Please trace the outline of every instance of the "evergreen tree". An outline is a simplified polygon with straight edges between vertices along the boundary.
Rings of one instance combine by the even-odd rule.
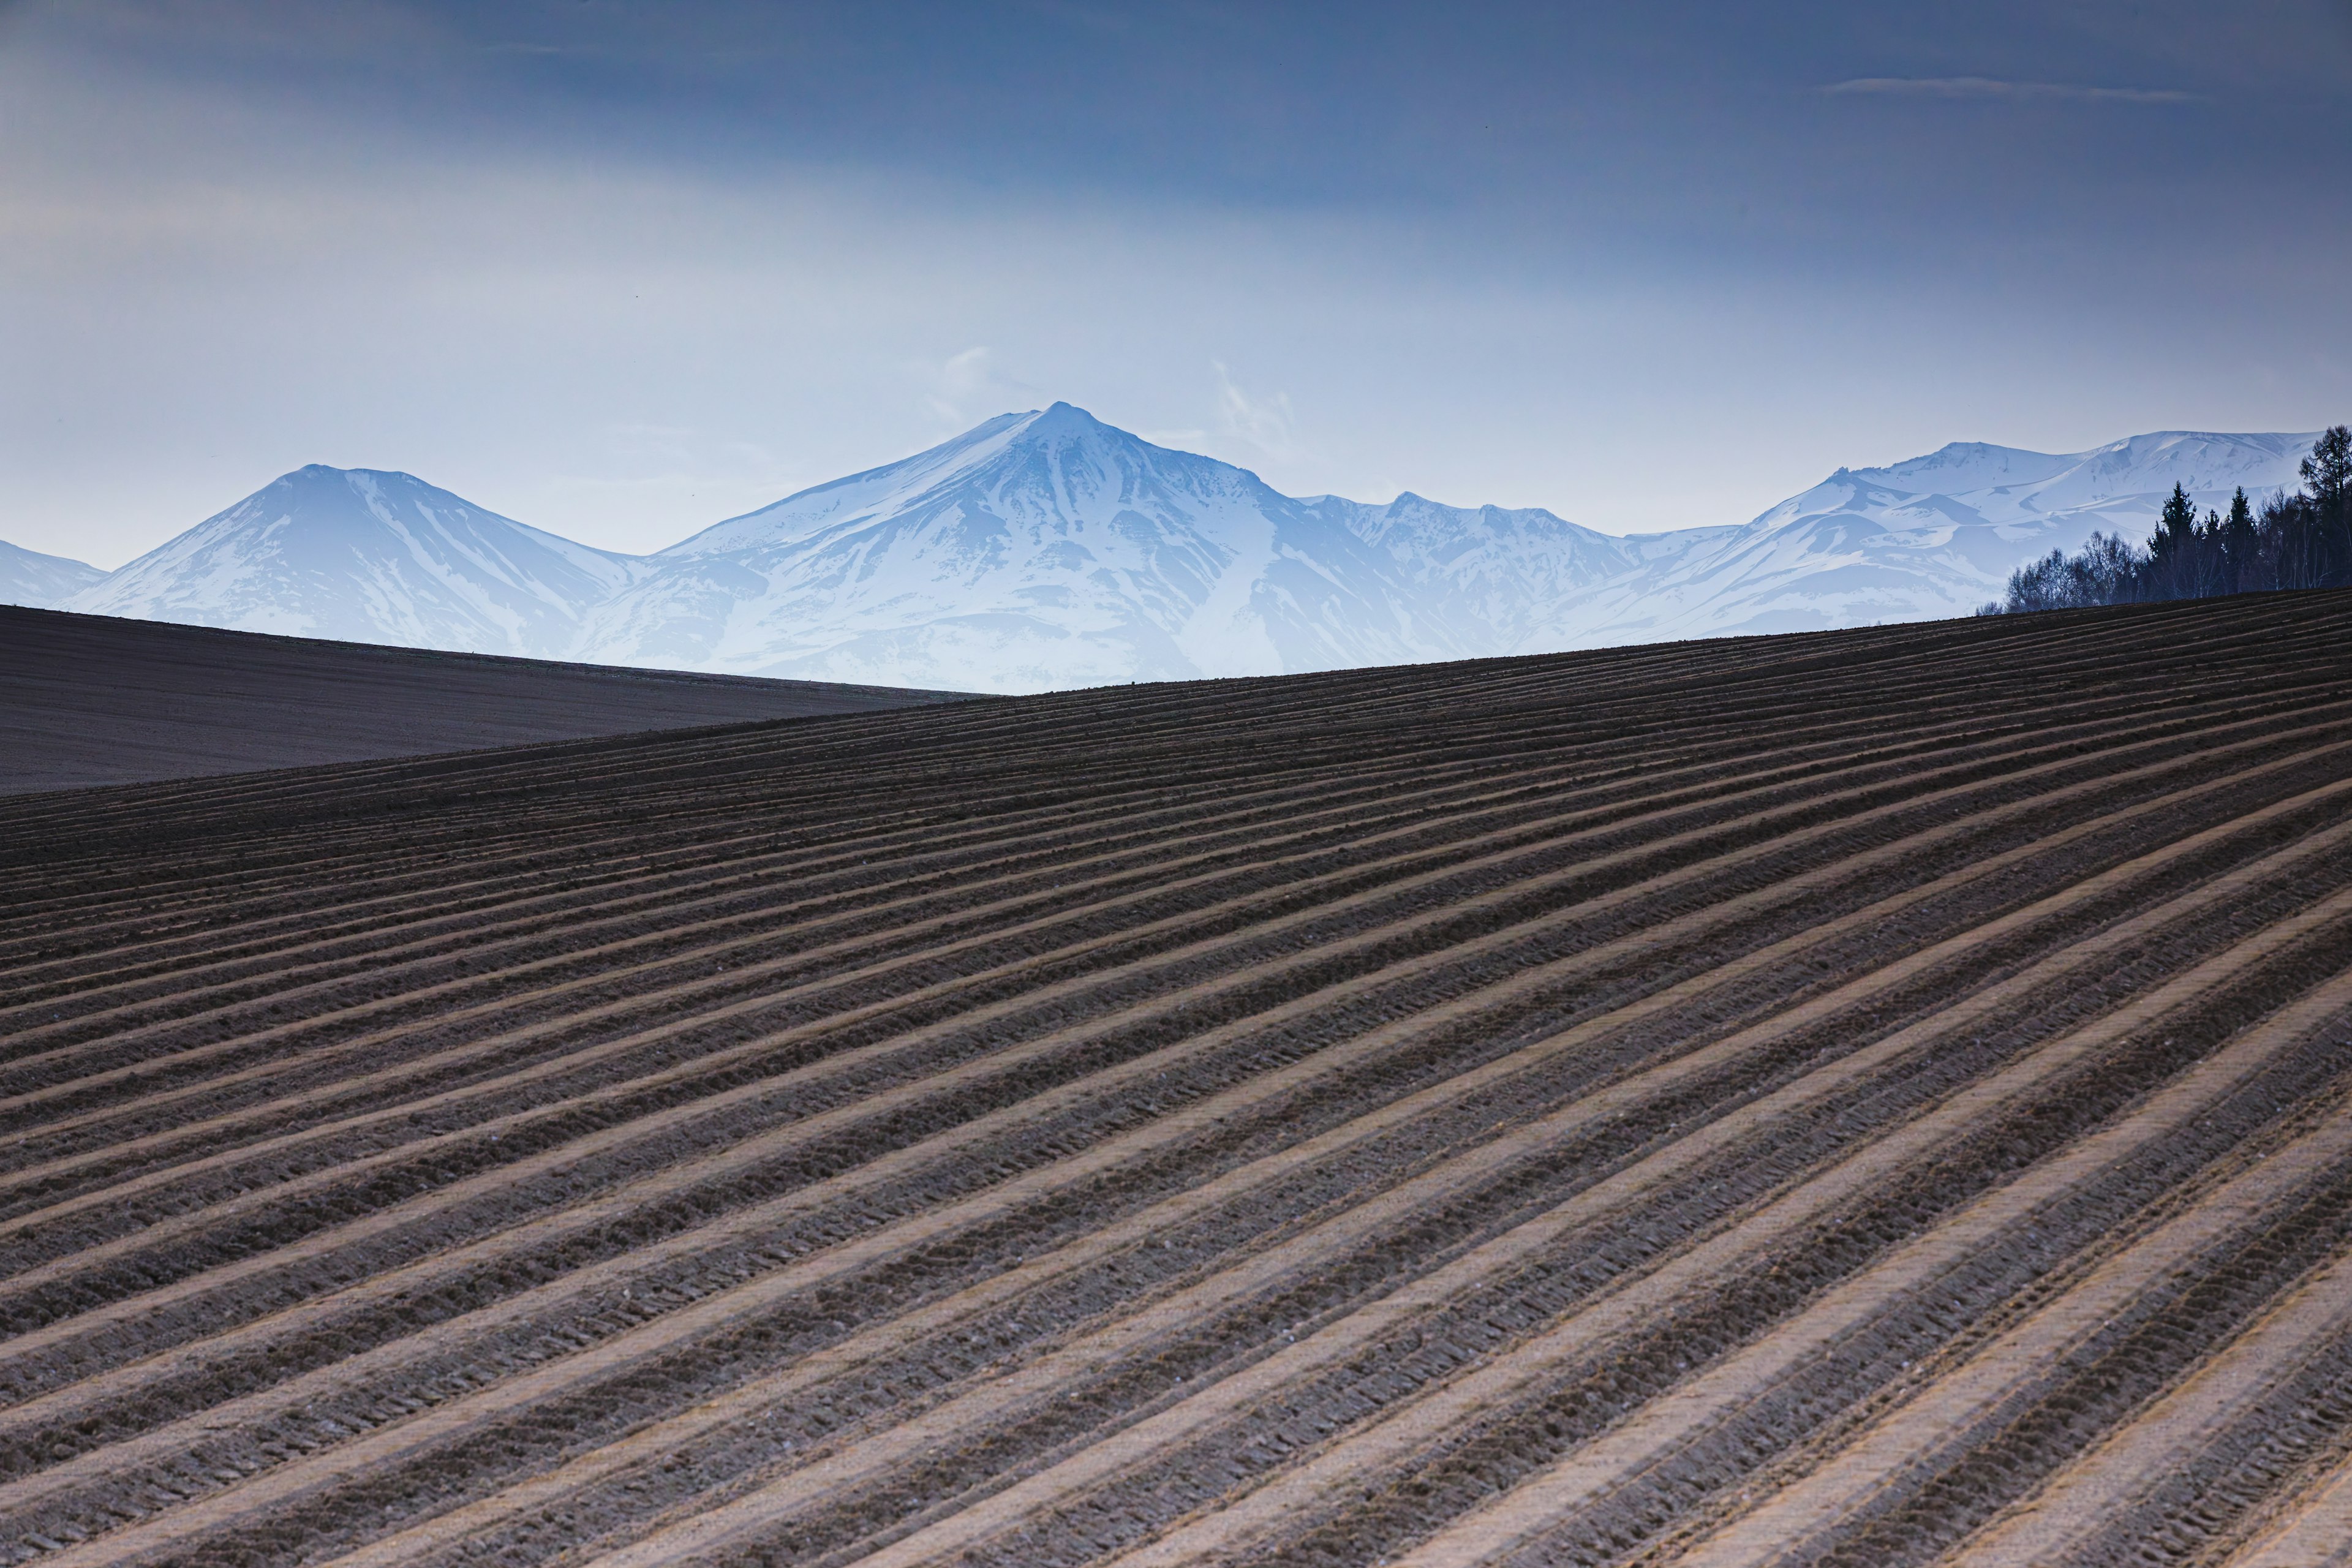
[[[2194,506],[2179,482],[2165,503],[2158,525],[2148,542],[2148,598],[2168,599],[2187,596],[2194,593],[2194,559],[2197,518]]]
[[[2352,427],[2339,425],[2323,432],[2300,467],[2318,536],[2312,552],[2318,582],[2332,584],[2352,582]]]
[[[2302,460],[2300,471],[2311,498],[2325,510],[2343,508],[2352,491],[2352,427],[2339,425],[2324,432],[2315,443],[2312,453]]]
[[[2225,579],[2226,561],[2223,521],[2218,510],[2209,509],[2204,521],[2197,529],[2194,554],[2194,582],[2189,595],[2197,597],[2217,596],[2231,593],[2232,587]]]
[[[2221,593],[2247,592],[2258,586],[2258,534],[2252,506],[2242,487],[2237,488],[2230,510],[2221,527]]]

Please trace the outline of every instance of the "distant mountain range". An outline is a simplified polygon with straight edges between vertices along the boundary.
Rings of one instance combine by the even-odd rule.
[[[311,467],[291,473],[113,574],[0,544],[0,600],[110,615],[362,641],[663,668],[945,689],[1014,691],[1156,679],[1282,672],[1955,616],[1998,595],[2014,566],[2100,529],[2144,538],[2176,481],[2203,507],[2292,485],[2313,436],[2158,433],[2065,456],[1966,443],[1887,468],[1841,471],[1743,525],[1612,537],[1538,510],[1448,507],[1408,493],[1385,505],[1281,495],[1244,468],[1148,443],[1064,403],[1001,416],[913,458],[803,491],[642,558],[598,551],[494,514],[405,474]]]

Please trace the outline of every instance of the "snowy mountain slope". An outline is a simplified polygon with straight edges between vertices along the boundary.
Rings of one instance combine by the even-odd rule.
[[[637,574],[631,558],[612,555],[500,517],[405,474],[313,465],[290,473],[74,595],[63,607],[88,613],[402,646],[547,658],[567,657],[583,615]]]
[[[1439,625],[1421,618],[1385,556],[1333,517],[1274,491],[1250,472],[1202,457],[1160,448],[1061,403],[1043,411],[1003,416],[908,459],[809,490],[726,522],[648,558],[649,573],[593,614],[579,645],[583,658],[762,675],[1009,691],[1126,681],[1295,671],[1453,656],[1466,651]]]
[[[52,607],[107,575],[99,569],[73,559],[40,553],[0,540],[0,604],[43,608]]]
[[[1418,623],[1468,655],[1506,651],[1528,635],[1544,617],[1579,604],[1606,585],[1653,563],[1644,542],[1605,535],[1538,509],[1453,508],[1407,492],[1383,506],[1324,496],[1304,503],[1381,552]],[[1658,555],[1672,555],[1693,540],[1663,535],[1672,541]]]
[[[751,512],[717,523],[657,553],[664,557],[711,555],[802,541],[832,522],[866,521],[893,515],[992,459],[1043,417],[1038,411],[1000,415],[952,438],[899,461],[815,486]]]
[[[2315,437],[2165,432],[2132,437],[2078,454],[2044,454],[1979,444],[1958,444],[1886,468],[1841,471],[1737,529],[1718,531],[1583,600],[1564,604],[1517,645],[1524,652],[1682,637],[1829,628],[1964,615],[2000,594],[2013,568],[2053,549],[2074,550],[2095,530],[2143,542],[2177,481],[2201,509],[2225,509],[2237,487],[2255,497],[2298,483],[2296,466]]]

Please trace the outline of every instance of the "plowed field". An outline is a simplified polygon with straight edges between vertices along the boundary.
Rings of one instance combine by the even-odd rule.
[[[1255,681],[1123,689],[0,801],[0,1554],[61,1564],[1217,1564],[2339,1563],[2352,1559],[2352,595],[2308,595]]]

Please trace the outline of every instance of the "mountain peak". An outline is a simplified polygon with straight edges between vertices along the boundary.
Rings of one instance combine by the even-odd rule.
[[[740,549],[777,547],[877,518],[897,516],[975,485],[987,493],[1013,481],[1013,475],[1091,473],[1099,480],[1113,472],[1187,477],[1178,483],[1259,486],[1255,475],[1201,455],[1159,447],[1064,400],[1039,410],[1002,414],[906,458],[793,493],[768,506],[726,520],[658,553],[667,557],[696,557]]]
[[[74,608],[92,613],[456,650],[561,658],[567,654],[583,605],[603,601],[635,571],[629,562],[499,516],[405,473],[309,464],[285,475],[74,596]]]
[[[269,489],[280,486],[315,489],[351,489],[363,494],[391,487],[404,488],[437,495],[449,494],[405,471],[340,467],[314,462],[281,475],[257,495],[266,494]]]
[[[1140,439],[1104,423],[1086,410],[1065,401],[1056,401],[1045,409],[1027,416],[1020,436],[1025,439],[1045,438],[1095,437],[1130,441]]]

